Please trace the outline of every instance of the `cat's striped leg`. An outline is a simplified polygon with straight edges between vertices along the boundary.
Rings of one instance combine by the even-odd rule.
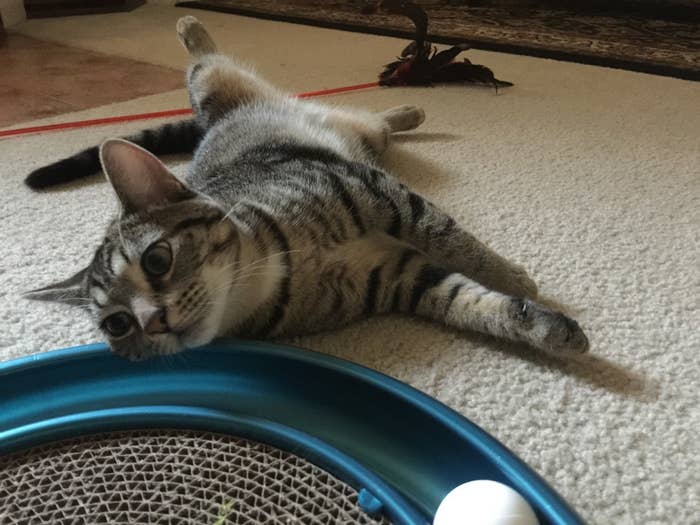
[[[408,196],[408,205],[411,217],[406,217],[401,233],[403,239],[411,242],[446,267],[460,272],[491,288],[510,295],[535,299],[538,293],[537,285],[529,276],[524,268],[504,258],[457,224],[453,218],[423,198],[409,191]]]
[[[439,321],[449,326],[489,334],[496,337],[524,343],[556,355],[585,352],[589,349],[588,340],[576,321],[533,301],[508,295],[489,289],[459,273],[452,272],[434,264],[417,251],[407,248],[399,257],[395,275],[384,293],[383,309],[414,314]]]
[[[195,17],[188,16],[178,19],[176,28],[179,40],[195,60],[186,73],[191,105],[197,118],[204,126],[209,127],[225,114],[239,106],[263,99],[274,99],[284,97],[282,93],[264,80],[231,58],[219,53],[213,40],[204,27]]]
[[[318,113],[323,114],[325,122],[330,124],[337,130],[346,135],[359,138],[369,151],[371,157],[376,157],[382,154],[388,146],[391,133],[411,130],[417,128],[425,119],[425,113],[420,107],[408,105],[398,106],[382,112],[376,113],[354,109],[329,108],[324,106],[316,105]]]
[[[408,189],[394,178],[379,170],[369,168],[365,171],[356,169],[348,173],[355,180],[351,190],[356,201],[367,203],[367,213],[374,214],[375,226],[400,239],[413,245],[446,268],[463,274],[491,288],[510,295],[531,298],[537,298],[537,286],[522,267],[509,261],[492,250],[474,236],[457,225],[454,219],[424,198]]]
[[[202,24],[194,16],[186,16],[179,19],[176,25],[176,30],[178,38],[181,43],[193,58],[199,58],[209,54],[217,53],[217,47],[213,40]]]
[[[338,327],[358,319],[384,313],[401,313],[421,316],[464,330],[472,330],[515,341],[524,342],[534,347],[554,353],[582,353],[589,347],[586,338],[576,322],[535,302],[494,291],[459,273],[446,269],[423,252],[387,234],[374,232],[340,244],[326,255],[323,268],[304,277],[298,273],[292,284],[291,305],[278,334],[294,335]],[[293,254],[293,258],[304,258],[303,254]]]
[[[319,103],[307,101],[300,101],[298,105],[315,126],[328,126],[349,140],[351,145],[356,144],[360,147],[351,147],[349,153],[352,158],[361,162],[373,161],[385,151],[388,146],[391,133],[416,129],[425,119],[425,112],[419,107],[406,105],[393,108],[386,111],[377,113],[355,108],[330,107]]]

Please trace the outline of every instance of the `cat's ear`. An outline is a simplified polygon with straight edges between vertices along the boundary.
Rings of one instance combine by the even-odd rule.
[[[24,293],[23,296],[28,299],[53,302],[57,302],[73,306],[86,307],[89,298],[86,296],[85,278],[87,267],[66,280],[55,283],[45,287]]]
[[[100,146],[100,159],[104,172],[112,185],[125,211],[135,213],[152,206],[177,202],[196,196],[177,179],[157,157],[144,149],[132,143],[122,139],[109,139]]]

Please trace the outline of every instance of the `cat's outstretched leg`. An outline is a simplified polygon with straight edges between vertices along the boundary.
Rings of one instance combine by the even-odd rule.
[[[379,311],[391,311],[415,314],[432,319],[457,328],[477,331],[513,341],[524,342],[536,348],[555,354],[583,353],[589,349],[588,340],[576,321],[533,301],[497,292],[457,272],[450,271],[415,249],[403,247],[396,251],[393,264],[383,264],[368,272],[367,293],[377,294],[372,303],[378,305]],[[381,285],[371,287],[373,274]]]
[[[195,116],[205,127],[209,127],[225,114],[235,108],[258,100],[280,98],[284,96],[280,91],[231,58],[219,53],[213,40],[204,27],[195,17],[187,16],[178,20],[176,28],[179,40],[196,61],[188,69],[187,78],[190,100]]]
[[[575,321],[542,305],[530,300],[501,293],[488,288],[458,272],[447,269],[426,254],[402,241],[384,234],[375,233],[364,236],[337,247],[336,253],[329,256],[327,267],[321,273],[321,280],[316,277],[306,285],[324,288],[327,293],[308,305],[301,317],[289,320],[291,327],[297,328],[311,322],[315,329],[325,326],[330,328],[363,317],[392,312],[419,315],[459,329],[477,331],[510,340],[522,342],[554,354],[568,354],[585,352],[588,348],[586,336]]]
[[[417,106],[403,105],[378,113],[374,113],[366,111],[335,108],[325,108],[321,110],[326,113],[326,122],[331,124],[341,133],[358,137],[367,146],[372,157],[380,156],[386,149],[389,143],[391,133],[411,130],[417,128],[425,119],[425,112]]]
[[[533,301],[496,292],[458,273],[453,273],[428,263],[421,263],[415,273],[400,279],[406,289],[403,293],[401,308],[421,316],[431,318],[457,328],[477,331],[510,340],[524,342],[534,347],[555,355],[587,352],[589,345],[587,338],[576,321]]]
[[[217,53],[217,48],[213,40],[202,24],[194,16],[186,16],[179,19],[176,25],[176,29],[178,38],[181,43],[193,58],[197,59],[209,54]]]

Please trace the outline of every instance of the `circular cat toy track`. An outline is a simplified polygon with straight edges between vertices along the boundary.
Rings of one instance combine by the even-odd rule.
[[[263,343],[221,341],[175,358],[158,358],[139,364],[119,358],[100,344],[55,351],[0,364],[0,459],[52,442],[87,435],[126,430],[170,429],[216,432],[267,444],[300,456],[337,477],[358,491],[360,507],[395,524],[424,524],[432,521],[439,504],[452,489],[470,480],[490,479],[510,486],[528,501],[541,524],[583,524],[574,511],[536,474],[495,439],[452,410],[407,385],[355,364],[306,350]]]

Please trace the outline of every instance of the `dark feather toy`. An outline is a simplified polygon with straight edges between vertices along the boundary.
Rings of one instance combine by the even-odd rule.
[[[458,55],[470,47],[466,44],[459,44],[439,52],[427,39],[428,17],[423,8],[413,2],[405,0],[382,0],[365,8],[362,13],[371,14],[381,12],[406,16],[412,21],[415,27],[414,41],[406,47],[395,61],[387,64],[379,77],[379,83],[386,86],[429,85],[436,83],[468,83],[488,85],[496,88],[513,86],[511,82],[497,79],[488,67],[472,63],[466,58],[461,61],[455,61]]]

